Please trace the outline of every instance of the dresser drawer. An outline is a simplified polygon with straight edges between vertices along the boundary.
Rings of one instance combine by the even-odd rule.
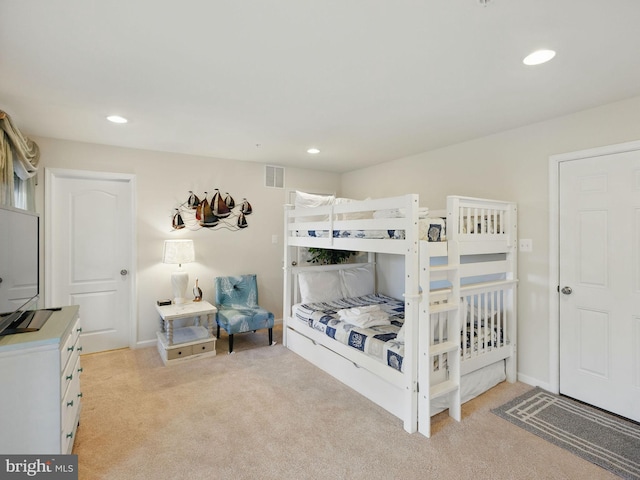
[[[76,380],[79,375],[77,370],[79,367],[79,356],[76,351],[74,354],[70,357],[66,367],[61,375],[60,384],[60,395],[63,399],[66,395],[69,387],[74,380]],[[76,368],[76,362],[78,366]]]
[[[69,360],[74,353],[77,354],[77,342],[79,337],[80,331],[80,320],[76,319],[72,328],[68,336],[64,341],[63,345],[60,352],[61,358],[60,362],[60,366],[61,372],[64,372],[68,365]]]
[[[61,430],[61,449],[62,453],[66,453],[67,448],[65,444],[73,439],[77,425],[78,418],[82,397],[80,389],[80,358],[77,358],[74,364],[74,375],[68,386],[66,393],[63,398],[60,405],[61,420],[60,424]]]

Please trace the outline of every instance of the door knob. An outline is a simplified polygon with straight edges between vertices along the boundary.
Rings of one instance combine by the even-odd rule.
[[[128,274],[128,270],[126,269],[122,269],[120,272],[121,275],[124,276]]]
[[[572,288],[568,286],[564,286],[561,290],[562,293],[566,295],[570,295],[572,292]]]

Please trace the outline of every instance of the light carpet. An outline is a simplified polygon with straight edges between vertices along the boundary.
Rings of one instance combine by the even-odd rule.
[[[616,480],[613,474],[493,415],[490,410],[531,389],[530,385],[502,383],[480,397],[463,405],[461,422],[454,421],[445,412],[433,417],[432,438],[404,432],[401,421],[281,345],[281,326],[276,326],[274,337],[279,344],[268,347],[266,331],[235,336],[234,354],[227,355],[228,342],[225,333],[217,345],[218,355],[165,367],[155,348],[131,349],[81,356],[83,405],[74,451],[78,455],[80,480],[145,480],[342,479],[356,480],[423,479],[515,480],[519,479]]]
[[[493,410],[494,413],[518,426],[543,438],[624,478],[633,479],[640,479],[640,424],[618,417],[563,396],[554,395],[539,388],[535,388],[500,407]]]

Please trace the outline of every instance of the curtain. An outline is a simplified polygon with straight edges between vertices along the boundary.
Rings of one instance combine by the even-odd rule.
[[[35,176],[37,172],[40,154],[38,146],[35,142],[22,134],[15,126],[7,113],[0,109],[0,204],[10,205],[33,210],[35,203],[34,199],[35,189]]]

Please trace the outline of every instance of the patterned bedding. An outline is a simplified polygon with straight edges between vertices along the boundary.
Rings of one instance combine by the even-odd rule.
[[[404,322],[404,302],[381,294],[372,294],[359,297],[345,298],[331,301],[294,305],[293,310],[294,317],[314,329],[344,344],[361,351],[396,370],[403,371],[404,342],[396,340],[397,334]],[[503,331],[496,320],[492,327],[485,325],[485,319],[472,319],[469,310],[467,316],[467,325],[463,334],[466,338],[466,349],[460,351],[463,358],[469,358],[479,349],[483,351],[504,345]],[[337,314],[338,310],[369,305],[376,305],[389,314],[391,325],[366,328],[358,327],[341,320]],[[446,366],[446,354],[434,358],[434,370]],[[438,328],[436,323],[433,334],[436,344],[438,340]]]
[[[405,239],[405,230],[391,230],[333,230],[333,238],[354,238],[377,239]],[[443,241],[445,238],[445,233],[444,220],[440,219],[420,219],[418,224],[419,226],[419,239],[430,241]],[[300,230],[295,233],[300,237],[308,237],[327,238],[329,235],[329,230]]]
[[[381,294],[372,294],[359,297],[346,298],[327,302],[294,305],[293,312],[295,317],[309,326],[344,344],[364,352],[383,363],[401,372],[404,352],[404,343],[396,341],[396,336],[404,321],[404,302]],[[361,328],[340,320],[337,314],[338,310],[362,306],[379,305],[382,310],[389,314],[391,325]]]

